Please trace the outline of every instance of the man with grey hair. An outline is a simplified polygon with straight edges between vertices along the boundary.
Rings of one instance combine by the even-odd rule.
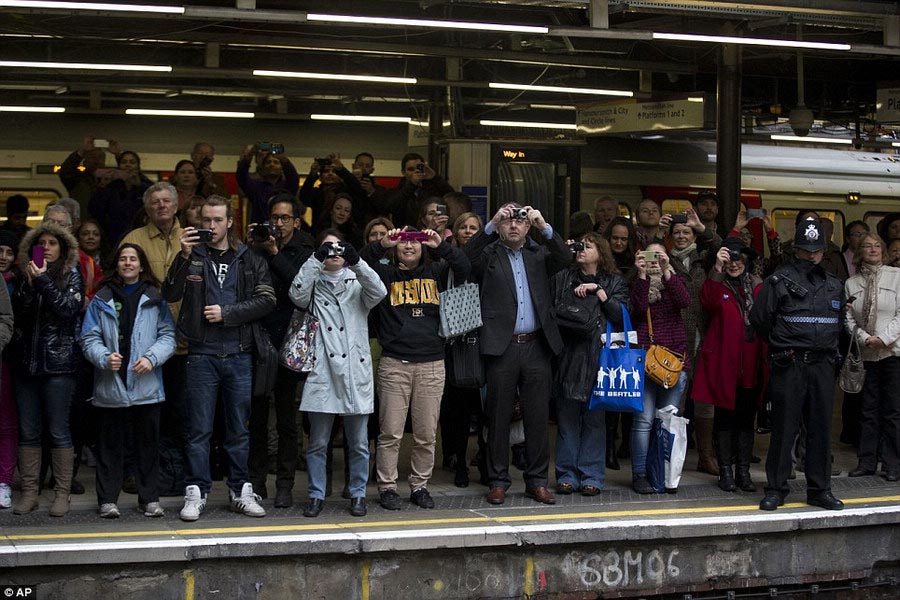
[[[79,203],[75,199],[68,197],[62,197],[53,204],[56,206],[60,206],[64,208],[70,213],[72,228],[73,231],[77,230],[81,222],[80,219],[80,213],[81,211]]]
[[[593,214],[594,224],[594,231],[600,233],[604,233],[609,224],[618,214],[618,204],[615,199],[609,196],[604,196],[597,199],[595,202]]]

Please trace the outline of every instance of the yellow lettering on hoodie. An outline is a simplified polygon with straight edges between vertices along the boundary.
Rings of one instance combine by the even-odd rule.
[[[406,281],[396,281],[391,284],[390,293],[391,306],[429,304],[439,304],[439,294],[437,285],[434,279],[414,279]]]

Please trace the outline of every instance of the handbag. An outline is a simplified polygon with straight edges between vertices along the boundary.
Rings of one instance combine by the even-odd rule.
[[[461,388],[481,388],[485,382],[485,375],[484,366],[480,350],[479,332],[476,330],[450,340],[448,344],[447,359],[447,375],[450,385]]]
[[[294,310],[279,356],[280,364],[292,371],[300,373],[308,373],[312,371],[315,365],[315,342],[319,326],[319,319],[314,316],[314,305],[315,285],[312,291],[309,309],[305,311],[298,309]]]
[[[666,492],[675,493],[679,485],[687,448],[687,427],[688,419],[676,415],[678,409],[674,406],[667,406],[657,410],[651,432],[646,463],[647,477],[650,484],[658,493]]]
[[[597,379],[591,394],[589,409],[598,409],[616,412],[643,412],[644,369],[645,351],[638,346],[633,347],[623,340],[631,338],[632,327],[629,314],[626,308],[622,305],[623,323],[623,336],[621,341],[614,341],[611,321],[607,321],[606,339],[612,341],[601,347],[598,359]]]
[[[839,378],[839,386],[846,393],[853,394],[861,392],[863,388],[865,379],[865,371],[859,348],[857,334],[859,328],[855,328],[851,335],[851,339],[848,346],[848,350],[841,368]]]
[[[654,339],[651,314],[648,306],[647,313],[648,329],[650,341],[650,345],[646,353],[645,371],[648,377],[653,381],[668,390],[674,387],[678,381],[683,368],[684,355],[673,351],[663,346],[654,344]]]
[[[583,338],[592,338],[599,325],[600,317],[600,306],[596,296],[590,295],[584,298],[577,297],[572,290],[565,290],[557,294],[559,296],[554,304],[554,313],[558,326],[571,332]]]
[[[448,279],[448,288],[439,295],[439,306],[440,324],[439,335],[445,339],[453,338],[470,332],[482,326],[482,319],[479,287],[476,283],[468,282],[458,286],[454,286],[454,276],[451,268]]]

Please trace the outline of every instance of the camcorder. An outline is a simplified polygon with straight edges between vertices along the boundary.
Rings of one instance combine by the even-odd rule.
[[[683,213],[674,213],[669,216],[671,217],[670,224],[686,224],[688,220],[687,215]]]
[[[278,237],[278,231],[275,225],[268,222],[265,222],[260,224],[256,224],[250,231],[251,241],[263,243],[268,241],[269,237]]]
[[[517,219],[522,219],[527,220],[528,216],[528,209],[524,208],[512,208],[512,217],[510,218]]]
[[[423,243],[429,239],[428,234],[424,232],[414,231],[401,231],[394,239],[404,242],[410,241]]]
[[[284,143],[262,142],[258,142],[257,147],[260,152],[267,152],[271,154],[284,154]]]
[[[583,242],[573,242],[573,243],[569,245],[569,247],[572,252],[577,252],[582,251],[586,248]]]
[[[345,252],[345,245],[339,242],[333,242],[329,247],[327,257],[342,257]]]

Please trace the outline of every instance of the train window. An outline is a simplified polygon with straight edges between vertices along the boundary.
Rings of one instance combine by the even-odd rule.
[[[687,208],[692,208],[692,203],[686,199],[679,198],[677,199],[664,199],[661,205],[661,210],[662,214],[671,214],[684,212]]]
[[[785,242],[793,239],[795,232],[795,221],[799,210],[795,209],[777,208],[772,213],[772,223],[781,240]],[[843,232],[845,220],[843,213],[839,211],[816,211],[821,219],[829,219],[833,224],[833,232],[830,239],[840,248],[843,243]]]
[[[618,215],[630,219],[634,218],[633,217],[631,209],[627,204],[619,202],[618,207]]]
[[[20,189],[0,188],[0,222],[6,221],[6,201],[10,196],[18,194],[24,195],[29,201],[29,207],[28,224],[31,228],[41,223],[46,207],[56,202],[61,196],[57,191],[50,189]]]
[[[870,229],[870,231],[878,233],[878,226],[881,221],[887,216],[891,214],[895,214],[897,213],[877,212],[867,212],[863,219]],[[889,240],[885,240],[886,242]]]

